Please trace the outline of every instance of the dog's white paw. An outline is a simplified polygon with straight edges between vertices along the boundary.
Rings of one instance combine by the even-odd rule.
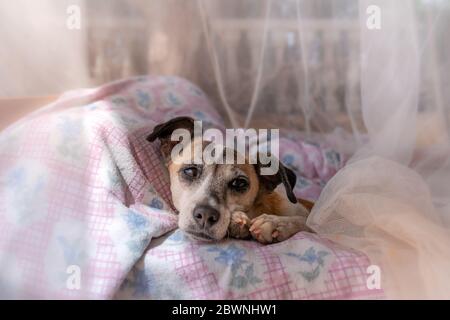
[[[250,236],[250,230],[249,232],[250,224],[250,220],[246,213],[245,213],[241,211],[232,212],[231,219],[228,231],[229,231],[229,235],[234,238],[241,239],[249,238]]]
[[[308,230],[305,224],[306,220],[304,217],[298,216],[279,216],[264,214],[252,220],[251,225],[249,230],[254,239],[261,243],[266,244],[283,241],[300,231]]]

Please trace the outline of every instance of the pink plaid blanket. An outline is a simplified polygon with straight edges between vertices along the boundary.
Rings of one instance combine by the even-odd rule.
[[[338,246],[316,235],[301,232],[288,241],[268,246],[249,241],[228,240],[218,244],[203,244],[187,239],[177,228],[177,219],[170,201],[169,181],[157,147],[144,140],[155,125],[176,116],[187,115],[221,126],[222,122],[200,89],[187,81],[173,77],[140,77],[109,84],[99,88],[69,92],[56,102],[18,122],[0,134],[0,280],[0,298],[89,298],[100,299],[121,298],[186,299],[252,298],[257,299],[378,298],[383,296],[381,290],[369,290],[366,284],[370,262],[364,255]],[[299,140],[297,132],[284,132],[280,143],[281,159],[299,174],[296,195],[312,200],[317,198],[323,185],[343,164],[343,157],[331,148],[307,140]],[[174,230],[159,246],[150,246],[158,238]]]

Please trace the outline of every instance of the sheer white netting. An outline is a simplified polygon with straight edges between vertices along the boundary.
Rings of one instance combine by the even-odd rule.
[[[325,188],[308,222],[318,233],[344,245],[363,251],[381,268],[382,285],[389,297],[408,298],[450,298],[450,166],[449,162],[450,56],[450,3],[445,0],[359,0],[153,0],[41,1],[47,11],[28,4],[19,7],[28,19],[16,20],[12,14],[23,0],[1,2],[0,18],[8,24],[2,30],[2,62],[9,72],[0,74],[0,93],[10,96],[60,92],[71,87],[94,85],[127,76],[149,73],[185,76],[205,90],[230,125],[281,128],[303,130],[310,139],[325,138],[338,148],[352,156],[347,166],[334,177]],[[65,6],[77,2],[83,10],[83,27],[78,33],[39,24],[52,12],[57,26],[65,24]],[[367,21],[374,12],[370,5],[380,9],[380,29],[367,27]],[[42,38],[69,45],[53,46],[46,56]],[[71,69],[48,67],[56,63],[67,64]],[[28,39],[34,48],[25,48]]]
[[[449,30],[449,5],[442,1],[387,1],[267,1],[255,11],[236,10],[234,19],[225,17],[231,12],[219,6],[209,14],[209,31],[205,26],[206,40],[214,38],[210,51],[212,58],[222,63],[222,72],[214,72],[218,85],[231,96],[240,95],[232,104],[222,99],[222,104],[235,106],[229,118],[243,125],[268,122],[269,115],[275,126],[301,128],[311,135],[315,132],[335,136],[337,128],[343,127],[353,134],[353,143],[343,142],[340,146],[354,147],[354,154],[345,169],[338,173],[325,188],[308,222],[313,229],[337,242],[364,252],[381,268],[382,285],[389,297],[406,298],[450,298],[450,229],[450,180],[448,122],[449,93],[445,89],[448,82],[449,52],[444,33]],[[369,16],[379,8],[381,29],[368,25]],[[247,29],[249,33],[234,33],[229,30]],[[250,63],[256,67],[244,72]],[[200,2],[200,13],[207,7]]]

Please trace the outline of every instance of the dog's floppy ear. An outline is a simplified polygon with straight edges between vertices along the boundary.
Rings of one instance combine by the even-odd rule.
[[[297,199],[293,191],[296,184],[297,179],[295,174],[293,171],[286,167],[279,161],[278,164],[279,164],[277,173],[270,175],[261,175],[261,167],[265,166],[259,163],[255,165],[255,169],[261,183],[267,191],[273,191],[281,182],[284,185],[288,199],[293,203],[297,203]]]
[[[161,150],[164,158],[169,159],[171,151],[175,145],[179,143],[179,141],[172,141],[171,136],[174,131],[178,129],[185,129],[190,131],[192,137],[194,129],[194,119],[187,117],[177,117],[166,122],[158,125],[154,128],[153,132],[147,137],[147,141],[153,142],[157,139],[159,139],[161,143]]]

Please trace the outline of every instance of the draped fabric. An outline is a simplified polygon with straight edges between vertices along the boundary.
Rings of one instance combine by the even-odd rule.
[[[0,0],[0,40],[0,96],[7,97],[51,94],[78,87],[87,87],[128,76],[142,74],[176,74],[197,83],[209,96],[229,126],[296,129],[312,136],[332,137],[336,146],[351,157],[347,165],[326,186],[308,221],[309,225],[320,235],[365,253],[381,268],[381,284],[390,298],[450,298],[450,142],[449,137],[450,85],[450,2],[443,0],[195,0],[122,0],[70,1],[40,0],[32,4],[23,0],[14,1]],[[71,4],[80,7],[81,29],[69,29],[66,23],[71,14],[66,11]]]

